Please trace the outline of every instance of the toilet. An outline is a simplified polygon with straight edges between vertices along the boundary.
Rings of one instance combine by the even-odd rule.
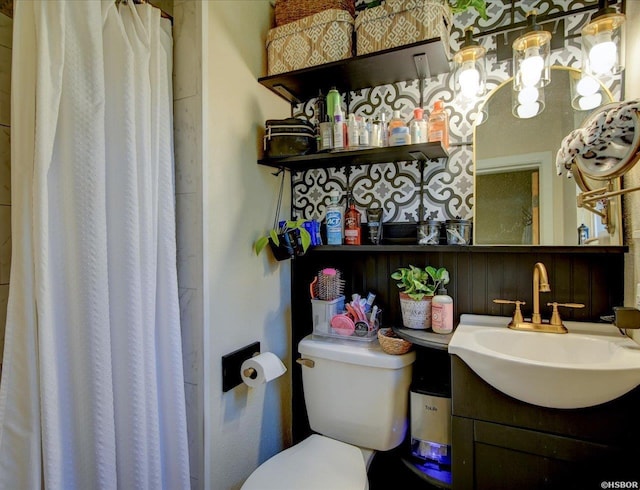
[[[245,482],[240,490],[364,490],[368,489],[367,468],[376,450],[385,451],[395,448],[404,440],[407,428],[407,409],[414,352],[396,356],[384,353],[376,342],[371,344],[309,335],[299,343],[298,350],[302,357],[298,361],[302,366],[302,382],[310,427],[315,433],[296,445],[272,457],[256,469]]]

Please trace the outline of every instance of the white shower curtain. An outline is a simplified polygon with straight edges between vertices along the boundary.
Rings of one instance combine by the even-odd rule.
[[[13,251],[3,370],[0,388],[0,489],[185,489],[190,486],[176,268],[172,110],[172,43],[170,26],[155,7],[122,2],[117,8],[113,0],[17,0],[15,5],[12,80],[12,229]]]

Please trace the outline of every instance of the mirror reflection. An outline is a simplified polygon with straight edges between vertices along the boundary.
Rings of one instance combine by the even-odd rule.
[[[580,126],[594,109],[580,111],[580,104],[576,102],[575,82],[581,78],[578,70],[553,66],[550,83],[545,89],[545,110],[534,117],[522,120],[512,115],[512,80],[506,81],[489,95],[484,108],[488,118],[483,124],[476,126],[474,133],[475,169],[474,243],[481,245],[578,245],[579,241],[584,244],[621,245],[620,226],[611,226],[609,234],[598,215],[577,207],[576,196],[579,190],[575,180],[556,175],[555,156],[563,138],[571,131]],[[611,222],[620,223],[619,198],[613,198]],[[611,102],[611,94],[601,85],[601,104]]]

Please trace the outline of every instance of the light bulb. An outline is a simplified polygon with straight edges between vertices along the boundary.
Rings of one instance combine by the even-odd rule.
[[[520,65],[521,79],[524,86],[535,86],[540,82],[542,75],[542,71],[544,67],[544,62],[542,56],[539,55],[537,48],[528,48],[525,54],[525,58]]]
[[[522,104],[517,107],[517,113],[519,118],[525,119],[533,117],[537,115],[539,111],[540,106],[540,102],[534,102],[529,104]]]
[[[611,39],[611,33],[608,31],[599,33],[596,37],[596,42],[589,52],[589,60],[590,66],[593,72],[598,75],[604,75],[611,72],[617,60],[617,49],[616,45]]]
[[[473,62],[464,64],[460,71],[459,80],[460,90],[464,98],[474,98],[478,93],[480,89],[480,74],[473,64]]]
[[[528,105],[533,103],[538,100],[539,92],[537,88],[530,86],[526,86],[522,90],[518,92],[518,102],[522,105]]]
[[[594,94],[580,97],[578,103],[581,110],[588,110],[593,109],[601,105],[602,100],[602,96],[599,92]]]
[[[588,76],[583,76],[578,82],[576,86],[576,90],[579,95],[584,96],[589,96],[595,94],[599,89],[599,84],[595,78]]]

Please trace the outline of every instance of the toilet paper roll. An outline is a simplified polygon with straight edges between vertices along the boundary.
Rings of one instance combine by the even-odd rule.
[[[265,352],[244,361],[241,366],[241,376],[244,383],[251,387],[256,387],[272,380],[280,376],[286,372],[286,368],[279,358],[274,354],[270,352]]]

